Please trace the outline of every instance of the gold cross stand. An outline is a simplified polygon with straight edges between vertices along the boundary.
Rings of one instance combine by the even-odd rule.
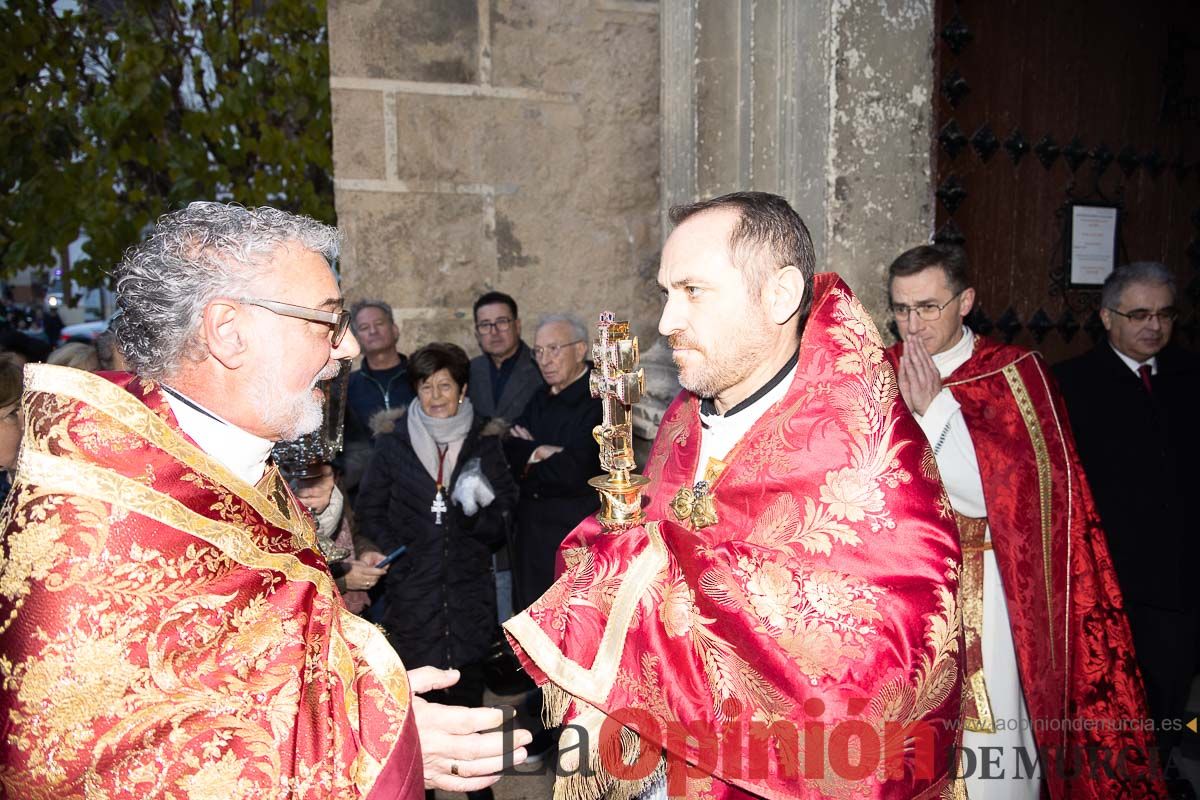
[[[589,483],[600,495],[602,507],[596,518],[606,530],[622,530],[641,523],[644,519],[641,496],[649,480],[632,472],[636,465],[633,449],[632,406],[639,401],[644,390],[644,374],[639,365],[638,339],[630,334],[628,321],[616,322],[614,314],[606,311],[600,315],[596,337],[591,345],[594,364],[589,380],[591,395],[603,401],[603,422],[593,429],[593,436],[599,444],[601,466],[609,473],[591,479]]]

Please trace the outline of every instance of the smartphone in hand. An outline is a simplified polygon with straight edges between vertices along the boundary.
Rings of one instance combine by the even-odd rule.
[[[397,548],[388,554],[379,562],[374,567],[381,569],[386,567],[406,553],[407,549],[406,545],[402,545]]]

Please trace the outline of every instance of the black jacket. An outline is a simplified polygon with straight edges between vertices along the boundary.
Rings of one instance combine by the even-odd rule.
[[[406,666],[460,667],[477,662],[487,653],[497,628],[495,590],[491,554],[505,539],[517,492],[497,437],[481,435],[482,421],[477,416],[460,452],[445,496],[449,509],[438,526],[430,509],[435,495],[435,481],[421,464],[411,444],[406,421],[401,416],[392,432],[379,435],[358,495],[356,513],[362,535],[374,540],[385,555],[403,543],[409,550],[392,564],[383,583],[382,596],[372,602],[383,604],[377,617]],[[496,496],[492,503],[470,518],[449,496],[466,463],[478,458]]]
[[[602,402],[591,397],[586,374],[555,396],[547,386],[536,393],[515,423],[529,429],[535,441],[512,438],[505,439],[505,451],[520,482],[521,496],[517,511],[517,529],[512,546],[514,578],[514,605],[519,610],[526,608],[550,587],[553,581],[557,550],[565,536],[585,518],[599,509],[598,494],[588,483],[589,479],[600,474],[599,446],[592,435],[592,429],[602,421]],[[527,460],[536,447],[545,444],[564,447],[563,451],[528,467]]]
[[[364,360],[359,370],[352,372],[347,385],[347,403],[345,437],[349,442],[368,442],[371,438],[370,421],[378,412],[396,409],[404,409],[414,397],[406,371],[407,358],[402,355],[398,368],[380,373],[371,370]]]
[[[522,341],[512,358],[512,371],[499,397],[494,397],[491,378],[492,370],[490,356],[485,354],[472,359],[470,365],[469,396],[477,414],[486,418],[500,418],[511,422],[523,412],[535,392],[545,387],[545,383],[533,358],[530,348]]]
[[[1147,393],[1139,376],[1124,364],[1105,340],[1088,353],[1057,365],[1054,370],[1065,400],[1080,456],[1097,504],[1125,600],[1171,609],[1195,608],[1197,594],[1191,579],[1199,555],[1197,525],[1190,511],[1190,495],[1198,486],[1197,454],[1200,449],[1200,409],[1195,402],[1200,393],[1200,360],[1192,353],[1168,346],[1157,355],[1158,373],[1152,380],[1153,393]]]

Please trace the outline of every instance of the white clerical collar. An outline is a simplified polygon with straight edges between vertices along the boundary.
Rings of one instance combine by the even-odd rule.
[[[182,430],[195,441],[201,449],[251,486],[256,485],[263,475],[274,443],[245,431],[175,390],[164,386],[164,394]]]
[[[755,393],[723,414],[717,413],[711,400],[702,400],[700,417],[701,427],[701,446],[694,481],[705,479],[710,459],[725,460],[731,450],[766,412],[785,396],[793,381],[798,368],[798,358],[794,355],[776,375]]]
[[[969,328],[963,325],[960,340],[950,348],[942,353],[935,354],[931,357],[942,379],[946,378],[956,369],[970,359],[973,352],[975,336]]]
[[[1119,350],[1109,341],[1109,345],[1113,351],[1120,359],[1133,373],[1138,374],[1141,366],[1146,365],[1150,366],[1152,375],[1157,375],[1157,363],[1156,356],[1152,356],[1145,361],[1139,362],[1131,358]]]

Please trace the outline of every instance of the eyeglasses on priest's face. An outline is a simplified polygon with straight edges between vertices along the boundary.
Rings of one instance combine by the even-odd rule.
[[[339,347],[349,327],[350,319],[350,312],[344,309],[336,311],[329,311],[257,298],[237,298],[238,302],[263,308],[282,316],[327,324],[331,327],[331,337],[330,342],[333,349]]]
[[[1115,308],[1109,307],[1109,311],[1139,324],[1143,324],[1155,319],[1163,323],[1172,323],[1178,318],[1178,310],[1172,306],[1154,311],[1143,308],[1134,309],[1128,312],[1123,312]]]
[[[961,291],[956,293],[948,300],[940,305],[932,302],[914,305],[890,304],[890,311],[898,321],[907,321],[914,312],[922,321],[931,322],[939,319],[944,309],[961,295]]]
[[[485,334],[493,332],[507,332],[511,327],[514,320],[509,317],[501,317],[494,320],[477,322],[475,326],[476,331],[480,334]]]

